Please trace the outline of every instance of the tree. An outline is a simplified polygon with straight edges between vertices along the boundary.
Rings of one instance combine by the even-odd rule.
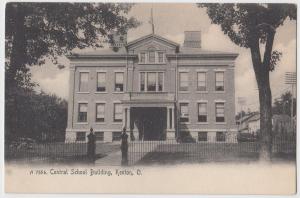
[[[88,47],[101,47],[103,43],[103,39],[107,39],[109,34],[113,31],[117,31],[123,34],[127,29],[136,27],[139,23],[133,18],[127,18],[126,16],[133,4],[92,3],[45,3],[11,2],[6,4],[5,33],[5,58],[6,56],[5,65],[5,110],[9,115],[7,119],[10,119],[4,129],[15,133],[17,125],[17,102],[23,102],[17,100],[16,95],[20,88],[24,88],[30,90],[36,85],[31,82],[31,76],[28,68],[33,65],[43,65],[46,59],[50,59],[54,64],[58,64],[58,57],[69,54],[73,49],[78,48],[80,49]]]
[[[272,109],[272,113],[275,114],[279,114],[277,115],[284,114],[290,116],[291,116],[291,111],[292,99],[292,95],[290,91],[288,91],[284,93],[279,97],[281,98],[275,99]],[[293,102],[293,116],[297,115],[296,114],[296,100],[294,97]]]
[[[249,49],[251,53],[252,63],[259,91],[260,113],[260,128],[262,136],[261,141],[261,147],[260,158],[268,161],[271,160],[272,142],[272,121],[271,123],[272,115],[272,100],[269,77],[269,73],[275,69],[276,63],[280,60],[281,52],[275,51],[273,49],[273,44],[277,28],[282,25],[287,18],[291,20],[296,20],[297,8],[295,4],[198,4],[199,7],[205,7],[208,15],[212,22],[212,23],[220,25],[223,32],[237,45]],[[260,52],[260,45],[264,48],[263,56]]]

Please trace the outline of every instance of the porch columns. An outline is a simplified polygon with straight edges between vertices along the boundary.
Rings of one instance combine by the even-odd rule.
[[[126,129],[129,130],[130,130],[130,108],[131,107],[127,108],[127,112],[126,121]]]
[[[122,130],[123,132],[123,128],[127,127],[126,126],[126,108],[123,107],[123,115],[122,126]]]
[[[167,107],[167,130],[171,129],[170,128],[170,109],[171,108]]]
[[[171,108],[172,118],[172,126],[171,130],[174,131],[175,129],[175,122],[174,111],[174,107]]]

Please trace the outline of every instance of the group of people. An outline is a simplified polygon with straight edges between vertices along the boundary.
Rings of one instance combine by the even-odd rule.
[[[89,159],[94,160],[96,156],[96,137],[94,133],[93,128],[90,128],[90,132],[88,136],[87,135],[88,139],[87,150],[87,155]],[[128,136],[126,132],[126,128],[123,128],[123,131],[121,135],[121,147],[122,156],[121,165],[128,165]]]

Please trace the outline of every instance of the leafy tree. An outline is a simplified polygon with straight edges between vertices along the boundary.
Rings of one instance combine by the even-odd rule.
[[[273,44],[276,33],[276,29],[283,24],[286,19],[296,20],[297,8],[294,4],[231,4],[198,4],[199,7],[205,7],[208,15],[213,23],[220,25],[223,32],[238,46],[248,48],[251,53],[252,62],[259,91],[260,113],[260,128],[262,136],[261,141],[261,151],[260,155],[261,159],[270,160],[271,158],[272,144],[272,124],[271,120],[272,116],[272,100],[269,77],[269,73],[275,69],[276,63],[280,60],[281,52],[273,50]],[[264,53],[260,54],[260,46],[264,47]]]
[[[122,34],[129,28],[134,28],[139,24],[135,19],[126,17],[133,4],[91,3],[41,3],[19,2],[11,2],[6,4],[5,33],[5,45],[6,49],[5,54],[5,103],[7,124],[4,130],[16,133],[18,123],[16,118],[18,110],[17,107],[17,102],[22,102],[17,99],[16,94],[24,88],[30,90],[36,85],[31,82],[31,76],[29,70],[30,66],[44,64],[46,59],[50,59],[54,64],[58,64],[58,57],[64,55],[68,55],[72,49],[78,48],[80,49],[88,47],[101,47],[105,39],[109,38],[109,34],[113,31],[117,31]],[[109,41],[113,42],[111,36]],[[57,65],[61,68],[61,65]]]
[[[272,113],[275,114],[285,114],[289,116],[291,116],[291,111],[292,99],[292,95],[290,91],[287,92],[281,95],[279,99],[275,100],[272,109]],[[297,115],[296,114],[296,100],[294,97],[293,102],[293,116]]]

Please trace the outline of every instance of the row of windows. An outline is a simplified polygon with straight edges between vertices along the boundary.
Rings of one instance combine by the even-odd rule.
[[[164,72],[140,72],[140,92],[162,92],[164,89]],[[96,92],[106,92],[107,87],[106,82],[106,72],[97,72],[97,77]],[[179,72],[179,91],[189,91],[189,72]],[[114,91],[117,92],[124,92],[124,72],[115,72]],[[197,91],[207,91],[207,76],[206,72],[197,72]],[[89,74],[88,72],[80,72],[80,76],[79,89],[80,92],[88,92],[89,90],[88,84]],[[215,73],[215,91],[224,91],[224,72],[219,71]]]
[[[190,80],[189,73],[187,72],[180,72],[179,75],[179,91],[189,91],[189,84]],[[197,72],[197,91],[207,91],[207,76],[206,72]],[[222,71],[219,71],[215,72],[215,91],[224,91],[224,72]]]
[[[223,142],[226,141],[226,137],[225,132],[216,132],[216,134],[215,141],[219,142]],[[208,141],[208,132],[198,132],[198,141]]]
[[[86,141],[87,134],[85,133],[87,132],[76,132],[76,141]],[[121,132],[112,132],[112,141],[120,141],[121,139]],[[104,141],[104,132],[96,132],[94,133],[95,135],[96,141]]]
[[[79,103],[78,106],[78,122],[87,122],[88,112],[88,103]],[[95,121],[98,122],[105,122],[105,103],[96,103],[96,110]],[[122,112],[123,108],[122,109],[122,104],[118,103],[114,103],[113,112],[113,121],[116,122],[122,122],[122,116],[123,116]]]
[[[162,51],[157,51],[154,49],[150,49],[149,51],[141,52],[139,55],[139,62],[140,64],[151,63],[149,64],[158,63],[164,63],[165,61],[165,53]]]
[[[223,102],[216,102],[215,105],[215,121],[218,122],[225,122],[225,103]],[[198,106],[198,122],[207,122],[208,113],[207,108],[207,102],[201,102],[197,104]],[[180,122],[189,122],[189,103],[180,103]]]
[[[106,82],[106,72],[97,72],[97,76],[96,91],[99,92],[106,92],[107,87]],[[88,92],[89,90],[89,72],[80,72],[79,87],[79,92]],[[114,86],[114,91],[117,92],[123,92],[124,90],[124,72],[115,72],[114,81],[115,79]]]

